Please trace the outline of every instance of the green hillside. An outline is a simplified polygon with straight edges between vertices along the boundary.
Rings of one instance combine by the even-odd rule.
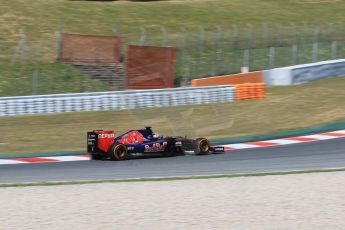
[[[345,0],[315,1],[305,0],[183,0],[137,2],[131,1],[110,1],[26,0],[0,0],[0,66],[5,67],[0,69],[0,96],[19,95],[28,95],[34,92],[32,74],[44,71],[44,75],[50,75],[49,84],[38,82],[40,88],[37,93],[79,92],[82,88],[73,79],[83,78],[78,71],[66,71],[68,67],[55,63],[57,48],[56,33],[60,31],[87,34],[110,35],[115,33],[123,37],[123,43],[141,43],[157,45],[167,44],[180,47],[176,59],[175,72],[176,84],[180,84],[182,80],[219,74],[236,73],[244,63],[244,49],[252,48],[248,62],[251,70],[290,65],[291,45],[296,42],[300,44],[295,63],[306,63],[314,61],[312,51],[315,32],[318,28],[317,39],[319,43],[317,57],[319,61],[334,58],[343,58],[345,54]],[[93,81],[89,88],[97,90],[108,90],[107,86],[97,80],[85,78],[85,82]],[[276,57],[273,63],[269,59],[269,46],[276,46],[275,53]],[[332,41],[337,41],[336,52],[332,51]],[[14,88],[18,89],[16,93],[10,91]],[[22,81],[20,88],[15,84]],[[248,42],[248,33],[252,38]],[[66,78],[66,72],[72,77]],[[236,40],[233,39],[236,32]]]

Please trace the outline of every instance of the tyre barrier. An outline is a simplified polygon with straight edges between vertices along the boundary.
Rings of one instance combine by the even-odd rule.
[[[99,111],[125,109],[178,106],[183,105],[231,102],[234,100],[234,87],[230,86],[213,86],[211,87],[187,87],[167,89],[151,90],[135,90],[93,93],[60,94],[52,95],[29,96],[9,97],[0,97],[0,116],[8,116],[27,115],[40,114],[59,113],[70,112]]]
[[[260,99],[265,98],[265,90],[264,83],[247,83],[243,84],[239,84],[234,86],[236,90],[235,91],[235,100],[241,100],[256,99]]]

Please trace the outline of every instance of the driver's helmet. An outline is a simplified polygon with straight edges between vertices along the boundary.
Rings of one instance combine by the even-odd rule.
[[[153,133],[153,137],[156,138],[160,137],[159,136],[159,134],[157,133]]]

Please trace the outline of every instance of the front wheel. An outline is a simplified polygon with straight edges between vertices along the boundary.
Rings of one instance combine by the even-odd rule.
[[[207,139],[205,138],[198,138],[197,140],[196,138],[195,145],[195,149],[194,151],[196,155],[205,155],[209,154],[210,150],[210,145]]]
[[[109,155],[111,160],[115,160],[119,161],[121,160],[125,160],[127,155],[127,149],[125,145],[120,143],[115,143],[110,147],[109,151]]]

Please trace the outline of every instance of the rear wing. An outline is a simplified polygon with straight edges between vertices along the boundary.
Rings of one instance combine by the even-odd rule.
[[[114,143],[115,133],[113,130],[92,130],[94,131],[87,132],[87,152],[90,153],[94,153],[105,152],[105,154],[113,143]]]

